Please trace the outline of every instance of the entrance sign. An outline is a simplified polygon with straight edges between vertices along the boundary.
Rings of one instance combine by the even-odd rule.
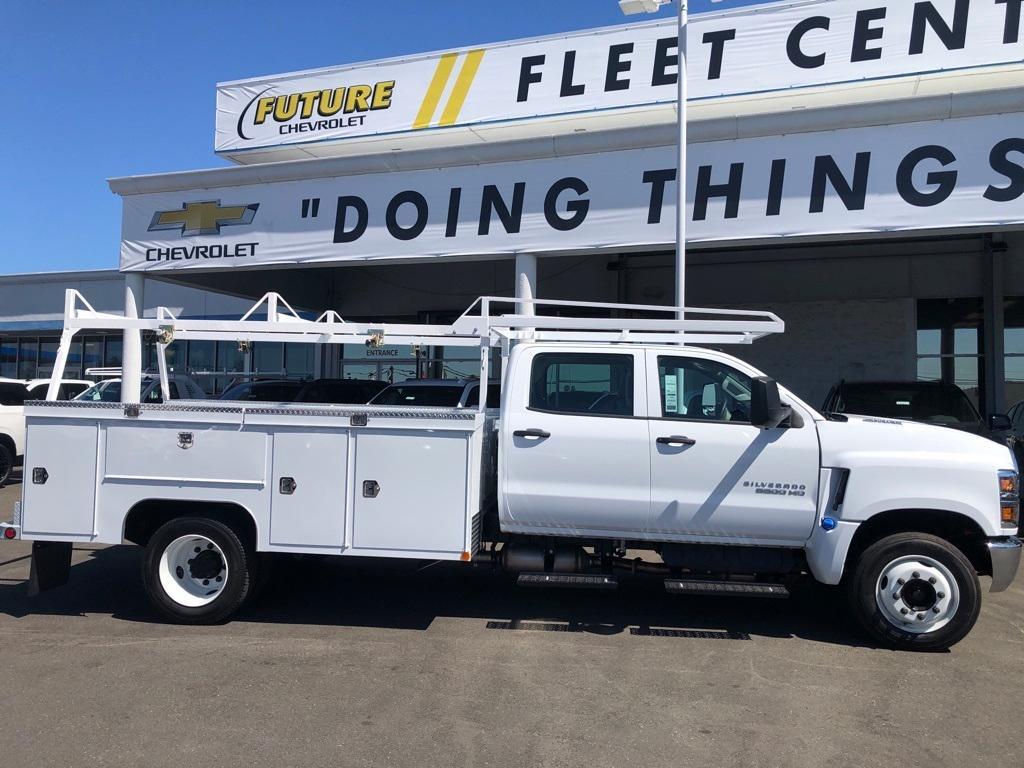
[[[224,153],[426,130],[562,116],[676,103],[677,29],[674,20],[606,28],[590,31],[220,84],[217,90],[216,151]],[[820,0],[813,2],[767,5],[692,17],[689,26],[689,96],[691,101],[979,66],[1024,61],[1021,0]]]
[[[675,151],[672,146],[494,164],[221,187],[203,189],[203,172],[196,173],[197,191],[124,195],[121,270],[220,269],[263,265],[423,259],[528,252],[593,251],[669,245],[674,241]],[[1011,114],[691,144],[687,179],[689,243],[722,243],[779,238],[979,226],[991,227],[1024,223],[1024,114]]]

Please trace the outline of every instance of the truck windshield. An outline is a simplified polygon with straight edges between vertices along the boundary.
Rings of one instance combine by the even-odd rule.
[[[967,396],[959,387],[939,384],[922,383],[917,385],[846,384],[839,404],[841,412],[940,424],[978,424],[980,417]]]
[[[121,402],[121,380],[107,380],[99,383],[89,388],[73,399],[81,401],[104,402]],[[141,391],[141,399],[146,402],[161,402],[159,387],[153,382],[143,380]],[[170,382],[172,397],[176,396],[175,384]]]

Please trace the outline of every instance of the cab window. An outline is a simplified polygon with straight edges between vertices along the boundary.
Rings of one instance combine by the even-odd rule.
[[[633,385],[633,355],[585,353],[540,353],[534,359],[532,365],[529,407],[538,410],[575,414],[615,416],[631,416],[634,412]]]
[[[750,423],[750,408],[751,377],[717,361],[695,358],[658,356],[658,371],[662,417],[706,421]]]

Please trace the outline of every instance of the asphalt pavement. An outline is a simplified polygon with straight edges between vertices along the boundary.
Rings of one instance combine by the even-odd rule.
[[[625,583],[617,593],[519,590],[506,578],[456,564],[428,566],[330,559],[281,563],[266,590],[232,622],[208,628],[162,624],[149,606],[139,580],[140,550],[130,546],[77,546],[69,585],[35,598],[28,598],[29,544],[0,542],[0,766],[31,766],[512,766],[778,766],[782,768],[838,766],[1024,766],[1019,724],[1024,703],[1024,579],[1002,594],[988,595],[974,633],[948,653],[903,654],[871,646],[848,621],[840,594],[825,588],[800,589],[790,600],[680,597],[665,594],[656,582]],[[21,486],[0,488],[0,514],[6,519]]]

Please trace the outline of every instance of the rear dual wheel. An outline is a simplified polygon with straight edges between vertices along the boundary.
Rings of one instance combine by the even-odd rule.
[[[978,617],[981,605],[980,586],[974,567],[964,554],[948,541],[925,533],[900,533],[883,538],[868,547],[859,557],[847,586],[851,603],[859,622],[872,637],[883,645],[904,650],[945,650],[969,634]]]
[[[204,518],[179,518],[170,521],[159,528],[148,541],[142,565],[142,575],[146,592],[157,609],[171,621],[187,624],[209,624],[223,621],[240,608],[254,588],[256,555],[230,526],[218,521]]]

